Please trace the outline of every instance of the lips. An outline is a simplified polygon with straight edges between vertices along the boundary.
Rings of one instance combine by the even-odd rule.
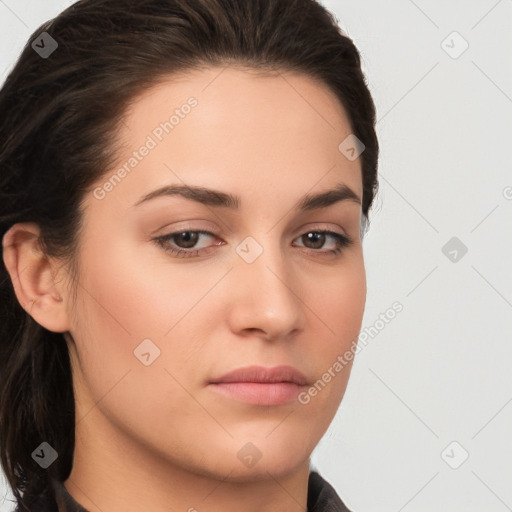
[[[222,383],[232,383],[236,382],[247,383],[260,383],[264,384],[279,383],[291,383],[301,386],[307,385],[307,378],[299,371],[291,366],[283,365],[270,368],[259,366],[253,366],[236,369],[218,378],[214,379],[210,382],[215,384]]]
[[[232,400],[256,406],[278,406],[294,402],[303,388],[307,383],[306,377],[298,370],[290,366],[280,366],[269,368],[258,366],[253,366],[237,369],[211,381],[208,387],[214,392]]]

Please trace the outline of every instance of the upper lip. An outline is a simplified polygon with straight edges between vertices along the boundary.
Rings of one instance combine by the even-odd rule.
[[[298,370],[290,366],[284,365],[269,368],[261,366],[249,366],[236,369],[218,378],[213,379],[211,383],[244,382],[268,383],[289,382],[299,385],[305,385],[307,381],[306,377]]]

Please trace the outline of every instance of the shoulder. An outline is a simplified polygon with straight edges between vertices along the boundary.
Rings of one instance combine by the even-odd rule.
[[[51,487],[51,491],[49,490],[47,495],[41,495],[34,501],[30,504],[29,508],[30,512],[89,512],[75,501],[65,488],[64,483],[52,477],[50,480]],[[27,512],[19,503],[13,512]]]
[[[307,504],[308,512],[351,512],[342,501],[332,486],[316,471],[312,470],[309,475]]]
[[[55,503],[50,500],[46,498],[40,498],[33,502],[30,506],[30,512],[59,512],[57,507]],[[18,504],[12,512],[26,512],[22,505]]]

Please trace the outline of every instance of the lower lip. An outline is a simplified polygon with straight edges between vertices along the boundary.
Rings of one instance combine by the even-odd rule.
[[[296,399],[302,388],[302,386],[289,382],[266,383],[244,382],[230,382],[228,383],[214,383],[210,384],[214,390],[236,400],[245,402],[254,405],[268,406],[285,404]]]

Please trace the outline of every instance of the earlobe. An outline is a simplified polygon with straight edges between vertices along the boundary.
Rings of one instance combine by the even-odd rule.
[[[11,227],[5,234],[3,238],[3,260],[12,282],[16,296],[21,305],[34,320],[47,329],[54,332],[65,332],[69,330],[68,313],[66,309],[66,302],[63,298],[64,289],[58,289],[64,285],[58,284],[54,277],[56,276],[55,262],[45,254],[41,247],[39,239],[40,230],[36,223],[18,223]]]

